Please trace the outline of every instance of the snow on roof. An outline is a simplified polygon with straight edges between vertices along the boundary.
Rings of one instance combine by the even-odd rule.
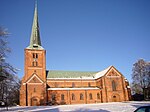
[[[112,66],[110,66],[104,70],[99,72],[95,74],[95,77],[96,79],[105,75]]]
[[[130,86],[127,86],[127,88],[130,88]]]
[[[88,87],[90,88],[48,88],[48,90],[99,90],[101,88],[93,87],[95,88],[91,87],[92,88]]]

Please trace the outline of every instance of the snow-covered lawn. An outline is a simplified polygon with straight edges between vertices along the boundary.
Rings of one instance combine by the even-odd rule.
[[[150,105],[150,101],[143,101],[141,102],[123,102],[119,103],[121,102],[105,103],[89,104],[84,104],[70,105],[66,105],[50,106],[39,106],[25,107],[21,106],[15,107],[11,107],[10,106],[9,111],[22,112],[26,112],[30,111],[31,112],[31,111],[36,112],[132,112],[137,108],[141,106],[148,105]],[[3,110],[1,107],[0,111],[5,111],[7,110],[3,108]]]

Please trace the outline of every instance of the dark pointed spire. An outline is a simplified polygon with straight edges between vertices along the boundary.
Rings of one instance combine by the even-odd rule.
[[[38,49],[42,48],[41,45],[40,34],[39,29],[38,16],[37,5],[37,1],[35,4],[34,18],[33,19],[32,31],[30,39],[30,46],[27,48],[31,48]]]

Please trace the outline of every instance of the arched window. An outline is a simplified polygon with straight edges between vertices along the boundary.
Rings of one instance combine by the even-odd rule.
[[[38,58],[38,54],[37,53],[33,53],[33,58],[35,59],[36,58],[37,59]]]
[[[38,62],[37,61],[33,61],[32,64],[32,66],[36,67],[37,65],[38,67]]]
[[[97,93],[97,99],[100,99],[100,95],[101,94]]]
[[[75,87],[75,83],[73,81],[72,86],[73,89]]]
[[[36,52],[36,60],[38,58],[38,54]]]
[[[61,94],[61,100],[64,100],[64,94]]]
[[[56,101],[56,95],[54,94],[52,94],[52,101]]]
[[[36,60],[35,65],[36,66],[38,66],[38,62]]]
[[[112,82],[112,90],[115,91],[116,91],[116,84],[114,80]]]
[[[72,95],[72,100],[75,100],[75,96],[73,92]]]
[[[89,99],[92,100],[93,98],[92,97],[92,93],[89,94]]]
[[[81,92],[80,95],[80,100],[84,100],[83,94]]]
[[[90,81],[88,84],[88,87],[91,87]]]

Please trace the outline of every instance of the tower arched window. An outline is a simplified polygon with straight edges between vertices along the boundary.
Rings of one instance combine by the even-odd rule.
[[[92,100],[93,99],[92,94],[91,92],[89,95],[89,99]]]
[[[38,54],[37,53],[33,53],[33,58],[36,59],[38,58]]]
[[[37,65],[38,67],[38,63],[35,59],[32,63],[32,66],[36,67]]]
[[[32,66],[36,67],[37,66],[38,66],[37,58],[38,60],[38,54],[36,53],[31,54],[33,55],[33,59]]]
[[[80,100],[84,100],[84,97],[82,93],[80,93]]]
[[[72,93],[72,100],[75,100],[75,95],[76,94]]]
[[[36,60],[35,65],[36,66],[38,66],[38,62]]]
[[[116,83],[113,79],[112,84],[112,90],[115,91],[116,91]]]

